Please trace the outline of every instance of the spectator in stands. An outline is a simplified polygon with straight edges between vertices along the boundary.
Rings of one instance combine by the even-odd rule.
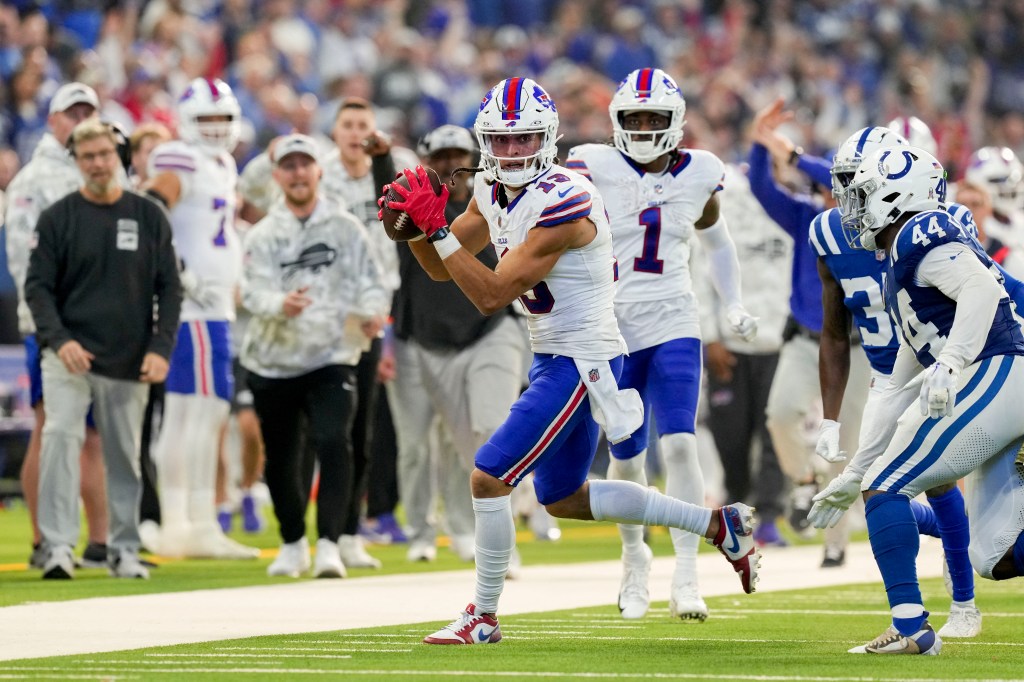
[[[75,568],[72,549],[79,535],[78,493],[80,473],[78,458],[85,436],[85,415],[93,403],[97,426],[104,443],[110,525],[108,564],[112,577],[148,578],[148,571],[139,561],[138,508],[140,490],[139,443],[149,384],[165,380],[176,331],[182,296],[169,222],[163,210],[147,199],[122,189],[119,178],[121,166],[112,128],[92,118],[76,126],[71,136],[72,152],[84,181],[82,186],[41,213],[25,286],[26,298],[37,325],[42,361],[46,419],[40,460],[39,521],[46,553],[43,578],[73,578]]]

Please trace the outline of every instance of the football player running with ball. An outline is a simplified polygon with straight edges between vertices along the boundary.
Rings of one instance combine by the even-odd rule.
[[[642,404],[635,390],[620,390],[616,382],[626,348],[615,317],[612,243],[604,203],[591,182],[576,172],[555,164],[558,117],[554,102],[538,84],[528,78],[509,78],[497,84],[484,98],[474,127],[480,145],[483,182],[476,183],[470,207],[448,227],[444,217],[447,188],[435,195],[422,168],[404,172],[410,186],[391,185],[404,200],[388,202],[391,209],[405,211],[427,238],[409,243],[421,265],[434,279],[453,279],[481,311],[491,315],[518,298],[527,312],[534,361],[530,373],[531,384],[513,406],[507,420],[477,453],[471,481],[475,519],[476,589],[474,598],[456,620],[423,640],[431,644],[493,643],[501,639],[496,611],[516,538],[509,494],[524,476],[534,470],[537,498],[556,517],[675,527],[705,537],[723,552],[740,577],[745,592],[754,591],[759,555],[752,538],[752,510],[741,502],[714,510],[674,499],[631,481],[586,481],[598,442],[598,423],[604,427],[610,440],[624,440],[643,423]],[[499,255],[499,265],[491,271],[474,257],[490,240]]]
[[[741,305],[739,261],[724,218],[720,213],[718,195],[724,175],[723,163],[709,151],[678,148],[683,136],[685,102],[675,81],[661,69],[645,68],[630,73],[620,84],[610,106],[615,145],[587,144],[571,149],[566,166],[592,181],[606,201],[618,270],[615,312],[628,349],[619,385],[639,391],[644,403],[644,424],[627,439],[612,444],[608,478],[647,484],[645,470],[649,425],[648,411],[653,407],[666,467],[666,494],[695,505],[704,503],[704,479],[697,455],[695,431],[697,405],[700,392],[702,351],[698,305],[692,286],[689,264],[691,240],[696,233],[707,254],[712,282],[725,305],[732,330],[749,342],[756,334],[756,321]],[[620,525],[623,547],[623,574],[618,605],[624,618],[643,618],[649,606],[648,578],[653,557],[643,538],[641,525]],[[699,593],[696,566],[698,539],[693,533],[670,529],[676,557],[669,608],[672,617],[703,622],[709,613]]]

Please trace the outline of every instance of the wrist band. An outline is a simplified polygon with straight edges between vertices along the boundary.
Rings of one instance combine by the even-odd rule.
[[[446,225],[439,228],[435,231],[427,238],[429,243],[432,243],[444,239],[448,235],[450,231],[449,227]]]
[[[461,244],[454,234],[447,232],[445,237],[436,240],[432,242],[438,254],[442,260],[446,259],[462,247]]]

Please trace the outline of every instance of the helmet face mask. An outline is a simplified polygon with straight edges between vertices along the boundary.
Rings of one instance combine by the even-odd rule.
[[[557,140],[558,116],[554,103],[542,87],[530,78],[517,78],[502,80],[485,95],[474,125],[474,131],[478,141],[485,180],[515,187],[526,185],[553,166],[557,153]]]
[[[849,211],[850,198],[846,196],[848,187],[863,159],[878,149],[889,146],[908,145],[907,139],[887,128],[881,127],[869,127],[858,130],[846,139],[836,151],[831,171],[832,179],[832,193],[838,202],[844,215]]]
[[[241,114],[240,107],[229,86],[221,80],[198,78],[192,81],[179,100],[178,106],[179,124],[179,132],[182,140],[214,150],[232,152],[237,145],[241,134]]]
[[[877,235],[908,213],[945,208],[946,185],[945,172],[932,154],[918,148],[899,145],[880,148],[863,159],[846,191],[847,210],[842,213],[843,230],[852,248],[877,249]]]
[[[677,148],[682,140],[685,121],[685,101],[675,81],[660,69],[646,68],[632,72],[620,83],[609,108],[613,129],[614,146],[625,155],[639,163],[649,163]],[[668,117],[668,123],[663,132],[627,129],[626,124],[627,115],[636,112],[652,112]]]

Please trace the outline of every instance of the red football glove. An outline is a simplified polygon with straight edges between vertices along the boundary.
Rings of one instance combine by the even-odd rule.
[[[441,195],[435,195],[425,169],[421,166],[416,166],[415,173],[407,168],[404,173],[409,184],[409,190],[398,183],[393,183],[390,188],[402,198],[402,202],[391,201],[387,204],[392,209],[406,212],[416,226],[429,237],[442,228],[447,226],[447,220],[445,216],[445,209],[449,194],[447,186],[442,185]]]

